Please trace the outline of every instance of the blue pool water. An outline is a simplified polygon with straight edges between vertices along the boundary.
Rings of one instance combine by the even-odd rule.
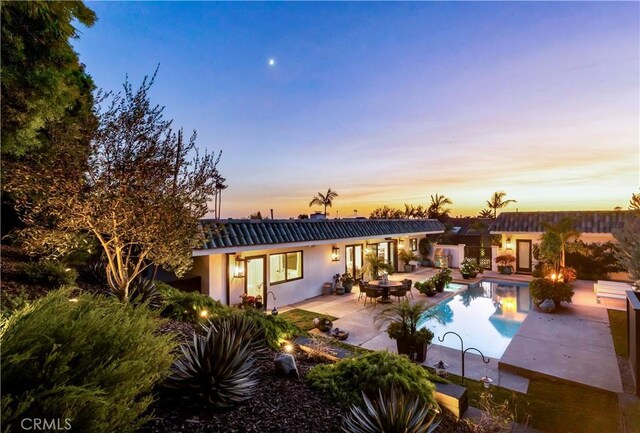
[[[460,340],[453,335],[448,335],[443,343],[439,342],[437,338],[449,331],[453,331],[461,335],[464,341],[465,347],[475,347],[491,358],[500,358],[523,322],[531,307],[528,285],[512,282],[484,281],[477,287],[468,289],[437,305],[433,309],[438,318],[424,318],[419,327],[427,327],[433,331],[435,335],[432,344],[444,346],[460,350]]]

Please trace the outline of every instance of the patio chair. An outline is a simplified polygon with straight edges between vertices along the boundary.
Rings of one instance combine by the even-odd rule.
[[[412,297],[410,298],[414,299],[413,292],[412,294],[412,289],[413,283],[411,279],[405,279],[402,281],[404,285],[405,286],[402,286],[407,288],[407,293]]]
[[[373,301],[374,303],[374,309],[377,302],[377,298],[379,298],[383,295],[381,291],[374,288],[369,287],[365,287],[365,298],[364,305],[366,305],[368,299],[370,299],[372,303]]]
[[[364,280],[360,279],[358,280],[358,284],[360,292],[358,297],[358,301],[360,301],[361,298],[364,294],[365,296],[365,290],[370,286]],[[366,302],[366,297],[365,300]]]
[[[404,285],[393,289],[391,289],[389,293],[391,297],[392,296],[396,297],[399,302],[401,297],[407,299],[407,293],[409,289]]]

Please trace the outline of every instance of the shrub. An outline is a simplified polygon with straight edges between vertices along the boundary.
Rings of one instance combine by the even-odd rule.
[[[392,387],[388,394],[384,393],[380,389],[376,399],[372,401],[363,393],[364,408],[353,406],[350,413],[343,419],[342,430],[348,433],[376,433],[380,432],[391,433],[429,433],[435,430],[439,424],[439,421],[434,423],[435,417],[440,412],[422,404],[419,399],[408,395]]]
[[[555,282],[545,278],[534,278],[531,282],[529,286],[531,296],[535,301],[538,304],[547,299],[553,299],[557,306],[559,306],[561,301],[571,302],[574,292],[572,287],[569,283],[563,282]]]
[[[63,286],[73,285],[77,277],[77,272],[73,269],[59,262],[47,261],[23,263],[18,266],[18,269],[25,281],[31,284],[35,284],[49,287],[53,289],[57,289]]]
[[[145,278],[140,276],[131,282],[128,288],[128,295],[126,299],[133,305],[138,305],[145,304],[154,309],[160,309],[163,305],[163,296],[157,288],[154,280]],[[106,294],[117,298],[121,301],[125,299],[125,294],[124,290],[118,287],[113,287],[109,285],[106,289]]]
[[[432,296],[436,294],[437,292],[435,286],[435,282],[430,278],[423,282],[417,282],[413,285],[419,292],[428,296]]]
[[[80,280],[89,284],[106,288],[108,285],[106,274],[106,265],[103,261],[99,260],[94,260],[92,261],[80,266],[78,270]]]
[[[515,257],[511,254],[503,254],[503,255],[496,256],[494,260],[498,265],[503,266],[512,266],[515,262]]]
[[[575,281],[577,277],[577,273],[575,269],[571,267],[563,267],[560,272],[562,279],[565,283],[571,283]]]
[[[262,310],[256,309],[248,308],[242,310],[242,313],[251,320],[256,322],[259,326],[261,328],[264,339],[267,345],[275,349],[279,349],[283,340],[298,334],[301,332],[294,324],[279,316],[274,316],[270,314],[265,314]]]
[[[156,281],[155,285],[164,298],[164,305],[161,311],[163,317],[170,318],[174,320],[192,323],[204,323],[208,318],[227,315],[231,313],[231,309],[210,297],[196,292],[184,292],[174,288],[163,282]]]
[[[614,242],[598,243],[586,243],[581,240],[568,244],[565,261],[567,266],[571,266],[576,270],[577,278],[591,280],[606,279],[608,273],[624,271],[626,269],[620,265],[615,252],[616,248]]]
[[[420,366],[411,362],[408,357],[394,354],[386,351],[379,351],[344,359],[333,364],[319,365],[311,369],[306,376],[312,387],[320,390],[333,400],[344,405],[348,405],[356,402],[363,403],[361,391],[370,397],[374,397],[380,388],[384,392],[390,391],[393,386],[416,396],[421,403],[437,408],[435,400],[435,388],[432,381],[441,381]]]
[[[157,335],[158,323],[156,315],[146,308],[136,308],[104,298],[85,294],[78,297],[76,302],[69,302],[70,290],[58,290],[14,313],[4,324],[0,333],[3,354],[1,362],[3,394],[2,401],[2,422],[6,429],[20,430],[20,420],[26,418],[69,419],[74,431],[99,432],[133,432],[148,419],[145,413],[152,400],[151,391],[155,384],[167,376],[173,359],[172,352],[175,348],[170,335]]]
[[[215,407],[229,407],[247,400],[253,396],[257,382],[255,378],[256,369],[252,368],[255,361],[255,351],[258,347],[254,337],[259,330],[257,324],[243,316],[237,315],[232,318],[219,319],[208,328],[206,335],[193,334],[193,341],[189,344],[181,346],[183,356],[174,363],[173,372],[165,384],[168,388],[177,390],[182,397],[196,404],[206,403]]]
[[[23,290],[19,292],[15,293],[3,293],[0,299],[1,310],[0,313],[0,317],[7,318],[17,311],[25,307],[29,304],[29,297],[27,293]]]

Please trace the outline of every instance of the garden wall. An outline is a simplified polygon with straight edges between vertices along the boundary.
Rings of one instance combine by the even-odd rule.
[[[640,396],[640,311],[640,300],[637,293],[633,291],[627,291],[627,328],[629,355],[629,359],[636,387],[636,395]]]

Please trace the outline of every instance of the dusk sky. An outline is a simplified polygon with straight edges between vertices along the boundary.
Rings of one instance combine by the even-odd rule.
[[[153,102],[166,106],[166,115],[188,131],[197,129],[199,146],[224,151],[220,168],[230,187],[223,194],[222,217],[245,217],[259,209],[265,216],[273,207],[276,219],[321,210],[307,206],[313,195],[330,187],[339,193],[330,216],[350,217],[355,208],[362,217],[378,205],[428,204],[430,194],[441,193],[453,200],[453,215],[476,215],[493,192],[502,190],[519,202],[506,210],[624,209],[640,185],[640,3],[555,3],[279,3],[89,2],[99,21],[73,43],[99,88],[119,90],[126,74],[135,85],[161,65],[152,94]]]

